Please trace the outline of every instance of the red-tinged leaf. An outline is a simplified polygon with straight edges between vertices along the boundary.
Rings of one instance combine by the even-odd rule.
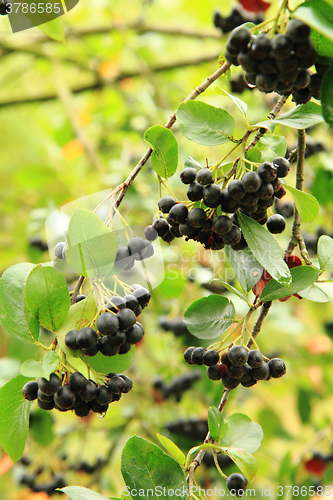
[[[239,0],[239,2],[242,6],[242,7],[248,11],[255,12],[264,12],[269,8],[271,4],[262,0]]]

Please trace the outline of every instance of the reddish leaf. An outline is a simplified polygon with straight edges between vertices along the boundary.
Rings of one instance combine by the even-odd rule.
[[[270,3],[266,2],[263,0],[239,0],[239,2],[242,6],[242,7],[248,11],[255,12],[264,12],[270,7]]]

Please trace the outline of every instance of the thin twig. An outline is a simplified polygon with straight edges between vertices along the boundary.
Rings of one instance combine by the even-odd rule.
[[[293,225],[292,230],[292,235],[285,253],[286,256],[290,255],[298,244],[300,251],[301,255],[303,259],[308,266],[312,264],[308,254],[304,240],[301,234],[301,219],[296,207],[294,205]],[[296,177],[296,189],[303,191],[304,175],[304,159],[306,142],[305,135],[305,130],[301,129],[303,130],[298,130],[297,162]]]
[[[255,324],[252,330],[251,335],[247,343],[247,347],[249,348],[253,345],[253,341],[257,336],[261,329],[263,322],[265,319],[272,304],[270,300],[269,302],[264,302],[261,308],[259,315]],[[191,463],[189,467],[189,473],[187,479],[188,484],[193,483],[193,479],[195,470],[201,465],[203,458],[207,450],[204,449],[200,450]],[[230,389],[224,389],[223,395],[218,408],[219,412],[222,414],[230,394]],[[214,442],[209,431],[204,441],[204,444]],[[253,309],[250,309],[248,315],[253,312]]]

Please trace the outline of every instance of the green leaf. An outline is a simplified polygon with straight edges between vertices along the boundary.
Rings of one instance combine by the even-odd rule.
[[[198,170],[202,168],[203,168],[203,166],[191,157],[189,157],[185,160],[184,165],[184,167],[187,168],[189,167]]]
[[[269,273],[273,278],[288,285],[291,281],[291,276],[289,268],[283,259],[283,252],[274,238],[267,230],[254,220],[238,211],[238,218],[243,235],[256,259]]]
[[[304,388],[300,388],[298,392],[298,397],[297,406],[300,418],[303,424],[307,424],[310,420],[311,412],[311,399],[312,393],[303,389]]]
[[[55,439],[55,434],[53,428],[53,419],[50,412],[37,408],[32,414],[30,418],[30,426],[29,430],[32,437],[37,443],[43,446],[47,446]]]
[[[208,423],[209,431],[214,441],[218,442],[222,439],[224,432],[224,422],[223,418],[221,414],[216,407],[210,407],[208,411]]]
[[[113,267],[118,245],[115,237],[111,230],[103,224],[102,220],[95,214],[88,210],[82,209],[76,209],[70,219],[67,236],[67,241],[66,258],[68,263],[77,273],[87,277],[103,280],[107,277],[112,275]]]
[[[225,448],[224,450],[226,453],[237,466],[240,470],[248,479],[253,480],[257,472],[257,463],[254,457],[246,449],[233,447],[231,448]]]
[[[298,129],[303,129],[308,128],[324,121],[322,114],[321,106],[312,102],[308,102],[307,104],[302,104],[297,106],[292,110],[284,114],[273,120],[265,120],[256,124],[258,126],[266,128],[273,130],[277,124],[280,124],[291,128]]]
[[[262,137],[258,142],[255,147],[246,152],[245,158],[249,160],[256,163],[261,163],[267,161],[271,162],[275,158],[280,156],[284,157],[287,149],[286,140],[284,136],[274,134],[266,137]]]
[[[70,306],[70,298],[67,283],[63,275],[52,267],[45,267],[40,264],[33,269],[27,278],[25,288],[25,299],[30,310],[35,319],[45,328],[51,331],[57,330],[65,320]]]
[[[240,99],[234,96],[223,89],[222,88],[218,88],[216,89],[217,93],[218,93],[227,95],[234,103],[240,111],[242,114],[246,116],[247,111],[248,107],[246,103]]]
[[[29,310],[26,303],[24,293],[25,284],[27,277],[36,264],[22,263],[11,267],[4,272],[0,280],[0,318],[3,328],[12,335],[26,342],[33,343],[37,343],[39,334],[39,325]]]
[[[32,359],[26,360],[21,366],[21,374],[26,377],[43,377],[48,378],[51,373],[55,371],[59,362],[59,355],[53,351],[49,351],[46,355],[42,361],[36,361]]]
[[[322,0],[321,1],[315,0],[309,0],[304,3],[295,10],[293,14],[296,18],[304,22],[316,31],[321,34],[327,39],[333,41],[333,8]]]
[[[210,281],[210,283],[216,281],[220,283],[228,290],[243,300],[249,305],[252,307],[252,305],[244,294],[228,283],[221,280],[217,278],[215,278]]]
[[[329,269],[333,269],[333,239],[326,235],[322,235],[318,241],[318,248],[317,248],[319,264],[322,271]]]
[[[324,118],[330,129],[333,129],[333,92],[331,83],[333,74],[333,65],[331,65],[326,72],[323,78],[321,87],[320,91],[322,110],[323,108],[323,114]]]
[[[9,357],[4,357],[0,359],[0,388],[4,386],[8,381],[16,376],[20,373],[20,362],[18,359]]]
[[[159,125],[154,125],[145,132],[144,138],[153,150],[151,157],[151,163],[152,167],[157,174],[165,179],[169,178],[176,172],[178,163],[178,144],[172,132],[168,129]]]
[[[22,395],[22,388],[30,379],[19,375],[6,384],[0,389],[0,443],[6,453],[9,455],[13,462],[17,461],[22,457],[28,432],[29,422],[29,415],[31,402],[25,400]]]
[[[315,197],[309,194],[299,190],[286,184],[282,185],[290,192],[294,200],[297,209],[301,218],[302,222],[312,222],[317,216],[319,212],[319,204]]]
[[[313,267],[309,266],[299,266],[292,269],[291,268],[292,282],[290,287],[286,287],[274,280],[270,280],[264,288],[261,294],[260,299],[262,301],[269,301],[278,299],[292,295],[300,291],[304,290],[314,283],[318,278],[320,274],[319,270]]]
[[[316,171],[314,181],[312,185],[311,191],[321,206],[326,206],[332,204],[333,180],[333,172],[320,167]]]
[[[59,18],[56,18],[44,24],[38,26],[39,29],[48,36],[52,39],[60,42],[65,40],[65,34],[62,22]]]
[[[135,348],[136,347],[132,346],[129,352],[125,354],[120,354],[110,357],[105,356],[99,352],[94,356],[89,358],[88,360],[93,369],[101,373],[107,374],[113,372],[117,373],[121,373],[129,368],[133,364],[135,355]]]
[[[221,447],[243,448],[250,453],[253,453],[259,449],[263,436],[263,432],[260,425],[251,421],[251,420],[246,414],[236,413],[225,419],[225,430],[224,435],[220,443],[219,443]]]
[[[136,489],[138,492],[142,489],[143,495],[139,497],[145,500],[159,500],[162,494],[164,488],[166,487],[168,500],[184,498],[184,490],[186,490],[186,479],[183,471],[179,464],[170,456],[166,454],[157,446],[138,436],[132,436],[126,443],[122,451],[121,466],[121,472],[128,490],[129,491]],[[152,492],[146,491],[150,489]]]
[[[321,288],[314,284],[309,287],[297,293],[301,296],[301,297],[311,301],[324,303],[329,301],[329,297],[328,296]]]
[[[67,495],[71,500],[109,500],[109,497],[104,496],[89,489],[84,487],[78,486],[69,486],[62,488],[57,490],[57,491],[61,491]]]
[[[226,298],[216,295],[210,295],[210,296],[199,299],[192,303],[185,311],[184,321],[187,326],[190,333],[199,338],[204,339],[211,339],[216,338],[223,334],[233,324],[235,313],[235,309],[233,303]]]
[[[68,331],[75,329],[79,329],[85,326],[92,321],[95,316],[97,312],[97,308],[95,300],[93,296],[92,292],[90,292],[85,300],[83,300],[71,306],[69,310],[68,314],[64,322],[60,328],[56,332],[57,336],[57,340],[60,347],[65,353],[67,355],[74,357],[81,357],[81,351],[79,350],[73,351],[68,348],[65,343],[65,337]]]
[[[253,287],[260,279],[262,275],[263,268],[256,259],[251,251],[248,247],[243,250],[238,251],[234,251],[228,244],[225,248],[226,254],[231,264],[231,265],[237,276],[241,286],[246,293],[250,291]]]
[[[168,438],[158,433],[157,432],[157,437],[160,442],[166,449],[174,459],[178,462],[181,467],[184,467],[185,463],[185,456],[184,454],[175,443]]]
[[[177,122],[182,133],[190,140],[203,145],[212,146],[222,144],[229,141],[233,136],[235,128],[235,120],[228,112],[222,109],[214,107],[203,102],[190,100],[181,104],[177,111]]]

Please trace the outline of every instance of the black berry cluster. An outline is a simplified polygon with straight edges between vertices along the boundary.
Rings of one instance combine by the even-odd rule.
[[[237,27],[247,22],[251,22],[257,25],[263,22],[263,15],[259,14],[255,16],[250,13],[251,12],[246,12],[236,7],[234,7],[229,15],[225,17],[221,16],[220,12],[216,11],[214,14],[213,21],[215,27],[220,29],[224,34],[228,33]]]
[[[160,199],[158,204],[161,212],[167,214],[166,218],[160,217],[155,220],[152,226],[157,232],[163,241],[170,242],[175,238],[185,237],[186,241],[192,239],[201,243],[208,249],[219,250],[229,244],[235,251],[244,249],[247,245],[240,229],[236,212],[238,210],[262,224],[267,223],[267,229],[274,234],[281,233],[285,228],[285,220],[279,213],[267,218],[267,209],[274,204],[275,198],[281,198],[287,193],[278,178],[286,177],[291,167],[289,161],[282,157],[278,157],[270,162],[265,162],[259,165],[257,171],[250,171],[245,173],[242,179],[235,179],[228,183],[228,187],[221,191],[220,187],[214,183],[212,172],[209,168],[202,168],[197,171],[190,167],[185,168],[180,175],[182,182],[188,185],[187,196],[191,202],[202,202],[207,208],[205,209],[197,206],[189,210],[185,203],[179,203],[171,196],[165,196]],[[229,218],[228,214],[232,214]]]
[[[39,408],[46,410],[56,409],[62,412],[73,410],[78,417],[87,417],[91,411],[101,414],[105,414],[108,409],[110,403],[118,401],[123,393],[127,393],[133,388],[133,383],[127,376],[114,373],[107,375],[107,382],[103,385],[99,385],[92,380],[88,380],[79,372],[74,372],[70,376],[65,378],[65,385],[56,373],[51,374],[49,380],[41,378],[37,381],[32,381],[28,382],[23,386],[22,391],[24,399],[31,401],[36,400]]]
[[[145,239],[136,236],[130,239],[126,246],[118,246],[114,267],[115,273],[123,271],[128,271],[132,269],[136,261],[142,261],[154,256],[154,248],[151,241],[155,240],[158,236],[155,230],[154,231],[149,225],[145,230]],[[66,254],[67,242],[58,242],[54,249],[54,253],[57,258],[61,260],[66,260]]]
[[[183,335],[191,335],[187,328],[186,324],[185,323],[182,318],[179,318],[171,319],[165,316],[160,316],[158,322],[159,320],[159,326],[165,331],[169,331],[173,332],[176,337],[182,336]]]
[[[325,145],[324,145],[322,141],[314,139],[308,137],[306,141],[305,152],[305,157],[307,158],[324,151],[326,151]],[[287,148],[287,153],[286,157],[289,159],[290,163],[296,163],[297,161],[297,154],[293,154],[291,159],[290,157],[290,153],[295,151],[297,147],[297,145],[293,146],[295,147]]]
[[[96,322],[97,331],[90,327],[84,327],[79,330],[70,330],[65,337],[65,343],[68,348],[72,350],[80,349],[85,356],[95,356],[99,351],[105,356],[113,356],[119,354],[125,354],[130,351],[131,346],[136,344],[141,341],[144,335],[144,327],[137,321],[137,317],[148,304],[151,296],[148,290],[139,285],[132,285],[130,289],[134,292],[124,297],[115,296],[105,303],[106,311],[99,316]]]
[[[204,440],[208,432],[208,421],[192,418],[188,420],[179,419],[178,421],[169,423],[165,425],[166,430],[175,434],[191,439],[193,439],[200,442]]]
[[[41,492],[45,492],[50,497],[56,490],[67,486],[63,476],[60,474],[52,474],[52,480],[45,482],[38,482],[38,476],[43,472],[43,468],[41,468],[33,473],[24,472],[19,479],[20,484],[23,485],[28,486],[32,491],[37,493]],[[27,463],[23,460],[19,461],[23,466]]]
[[[230,87],[231,93],[236,94],[240,94],[245,90],[253,90],[254,86],[249,86],[246,81],[243,72],[236,77],[230,79]]]
[[[211,366],[215,366],[219,361],[220,357],[217,351],[211,349],[207,350],[202,347],[189,347],[184,353],[184,358],[187,363],[190,364]]]
[[[153,388],[156,393],[156,398],[158,401],[165,400],[171,397],[171,396],[175,396],[176,402],[180,402],[182,397],[183,393],[191,388],[195,382],[201,378],[201,374],[198,370],[193,372],[187,373],[180,377],[176,377],[168,384],[160,377],[156,377],[153,383]]]
[[[293,100],[298,104],[306,103],[313,97],[318,99],[320,95],[320,85],[325,69],[318,65],[316,74],[311,75],[309,68],[317,62],[317,54],[313,47],[310,37],[310,27],[304,23],[296,19],[289,22],[286,34],[278,33],[272,39],[266,34],[252,35],[249,29],[245,27],[236,28],[231,34],[227,42],[225,56],[228,61],[236,66],[241,65],[245,73],[245,79],[248,84],[255,86],[262,92],[268,93],[274,91],[286,95],[293,94]]]

